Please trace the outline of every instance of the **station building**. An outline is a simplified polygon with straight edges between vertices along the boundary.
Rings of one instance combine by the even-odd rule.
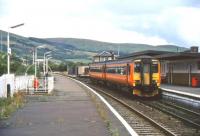
[[[164,54],[156,56],[155,57],[159,59],[161,62],[161,72],[162,82],[165,83],[177,85],[189,86],[193,86],[193,84],[191,83],[198,82],[198,85],[196,86],[200,86],[200,53],[198,53],[198,48],[197,51],[192,47],[190,51],[185,52],[171,53]]]
[[[182,52],[174,52],[158,51],[150,50],[139,52],[137,52],[120,57],[117,59],[123,59],[130,58],[138,56],[146,55],[154,57],[160,60],[161,64],[161,75],[162,83],[167,84],[177,85],[188,86],[193,86],[200,87],[200,54],[198,51],[198,47],[191,47],[190,50],[189,50]]]
[[[110,51],[102,51],[102,52],[94,56],[93,57],[93,62],[99,62],[111,60],[115,60],[116,58],[116,54],[115,56],[114,52]]]

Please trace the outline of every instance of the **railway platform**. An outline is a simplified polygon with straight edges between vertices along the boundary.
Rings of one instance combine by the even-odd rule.
[[[161,85],[161,87],[160,87],[162,91],[162,98],[172,102],[178,103],[182,105],[186,105],[185,106],[200,110],[200,88],[196,88],[180,86],[168,85]]]
[[[200,99],[200,88],[187,87],[183,86],[169,85],[165,84],[161,84],[161,87],[160,87],[163,91],[171,93],[173,93],[181,95],[190,97],[198,99]]]
[[[0,121],[0,136],[35,136],[39,135],[44,136],[93,136],[106,136],[111,135],[105,123],[97,111],[96,107],[93,103],[90,98],[86,93],[83,88],[82,88],[73,81],[65,77],[60,75],[55,75],[55,90],[53,95],[33,96],[27,96],[28,103],[21,109],[14,113],[10,119],[4,121]]]

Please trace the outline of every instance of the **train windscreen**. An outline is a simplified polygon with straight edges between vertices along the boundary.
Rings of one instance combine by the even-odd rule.
[[[158,66],[157,62],[153,62],[152,65],[152,73],[158,73]]]

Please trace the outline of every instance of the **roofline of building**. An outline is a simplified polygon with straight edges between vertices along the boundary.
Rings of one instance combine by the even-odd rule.
[[[166,60],[177,59],[175,58],[180,59],[185,59],[186,58],[191,59],[195,59],[199,58],[200,60],[200,53],[193,53],[183,52],[179,52],[177,53],[173,53],[163,54],[155,56],[155,58]]]
[[[152,56],[156,56],[164,53],[172,53],[174,52],[164,51],[150,50],[146,50],[144,51],[136,52],[126,55],[119,57],[117,58],[119,59],[123,59],[133,57],[144,55]],[[154,54],[152,55],[147,55],[149,54]]]

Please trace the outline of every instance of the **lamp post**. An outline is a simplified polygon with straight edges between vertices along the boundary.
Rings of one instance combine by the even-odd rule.
[[[43,71],[45,77],[46,71],[46,66],[45,68],[46,64],[46,55],[50,54],[52,51],[47,51],[49,52],[45,52],[44,54],[43,67]]]
[[[45,91],[47,91],[48,85],[48,78],[47,80],[48,76],[48,61],[51,57],[52,59],[51,54],[48,54],[45,59],[47,59],[45,61],[46,65],[46,69],[45,78]]]
[[[1,33],[1,53],[3,51],[2,48],[2,30]]]
[[[11,53],[10,42],[10,35],[9,37],[10,33],[9,35],[9,29],[12,28],[13,29],[24,25],[24,23],[20,24],[19,24],[8,28],[7,37],[7,74],[10,74],[10,57]]]
[[[37,73],[36,63],[37,55],[36,57],[37,53],[37,46],[34,50],[34,62],[35,70],[35,74],[34,75],[36,79]]]
[[[48,76],[48,60],[52,58],[52,56],[47,56],[46,63],[46,72]]]
[[[44,48],[45,46],[46,45],[41,45],[36,47],[35,46],[34,53],[35,51],[34,56],[34,61],[35,69],[34,82],[34,90],[37,91],[38,85],[39,84],[37,78],[37,48]]]
[[[43,67],[44,81],[44,86],[45,88],[44,89],[46,93],[47,90],[47,83],[46,70],[46,56],[51,55],[49,54],[53,51],[49,51],[44,53]]]
[[[35,47],[34,53],[35,52],[34,57],[35,59],[34,58],[35,71],[35,79],[37,76],[37,49],[39,48],[43,48],[47,45],[42,45]]]

